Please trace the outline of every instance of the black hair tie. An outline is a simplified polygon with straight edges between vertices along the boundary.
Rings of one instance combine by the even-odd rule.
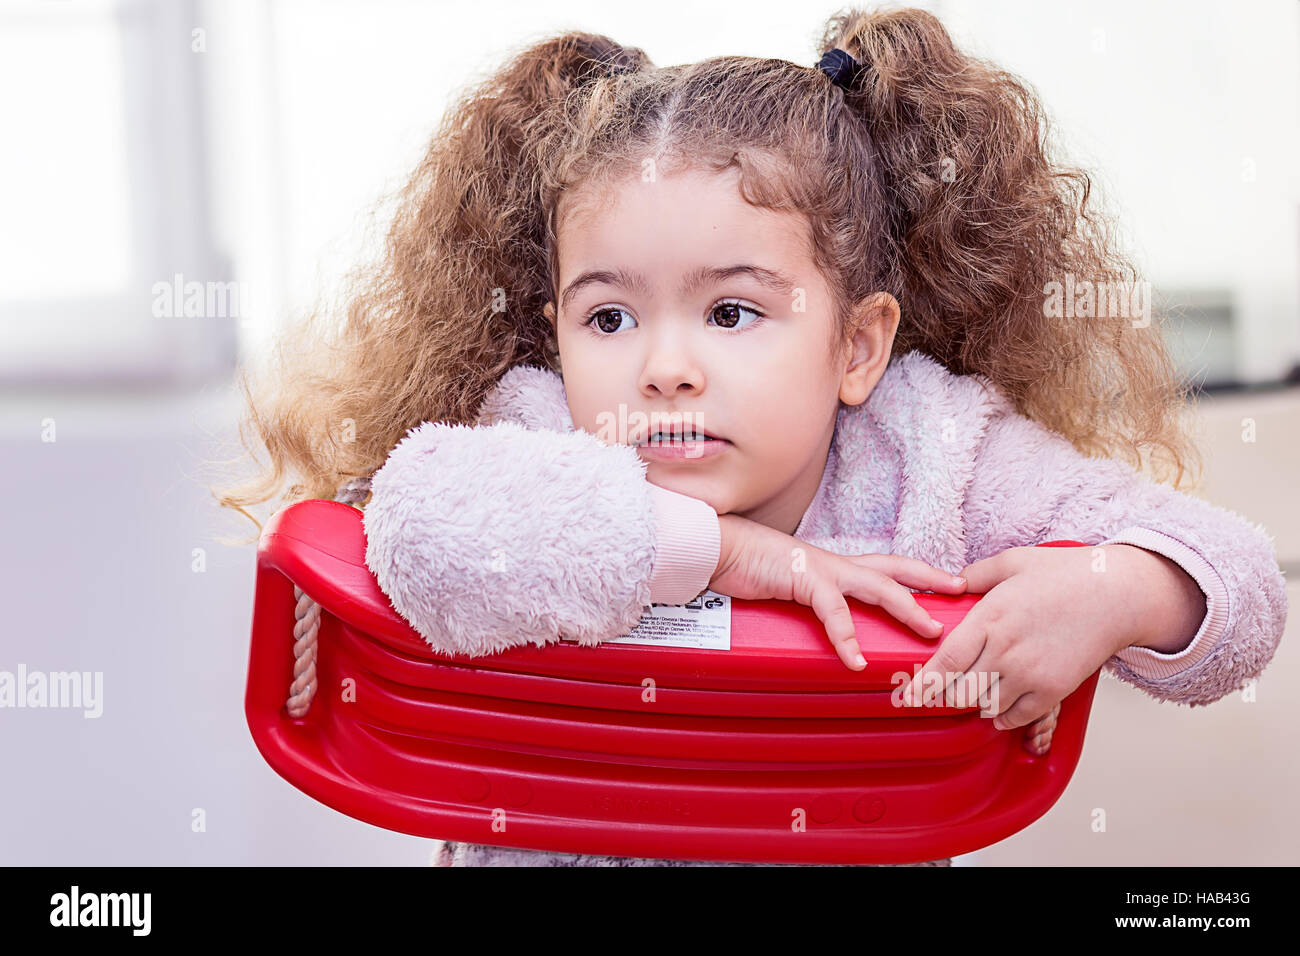
[[[836,85],[847,91],[851,91],[858,75],[862,69],[862,65],[847,52],[838,48],[833,48],[824,52],[816,67],[828,75]]]

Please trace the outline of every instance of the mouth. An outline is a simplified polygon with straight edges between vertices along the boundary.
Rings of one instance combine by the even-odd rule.
[[[726,443],[726,440],[700,429],[676,429],[656,431],[634,444],[638,447],[653,445],[689,444],[698,442],[709,443]]]
[[[642,427],[632,443],[637,447],[649,445],[676,445],[698,443],[727,443],[725,439],[691,419],[697,416],[693,413],[678,413],[671,415],[660,413],[650,413],[650,423]]]

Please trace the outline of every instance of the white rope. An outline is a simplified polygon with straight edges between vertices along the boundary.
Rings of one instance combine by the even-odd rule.
[[[316,665],[317,641],[320,619],[320,606],[295,584],[295,621],[293,630],[294,644],[294,679],[291,685],[286,706],[290,717],[299,718],[306,714],[316,691]],[[369,494],[370,480],[363,477],[350,480],[341,487],[334,500],[351,505],[361,501]]]

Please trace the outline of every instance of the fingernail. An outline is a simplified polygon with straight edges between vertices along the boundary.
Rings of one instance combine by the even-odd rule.
[[[963,586],[966,582],[964,578],[960,576],[953,576],[952,581],[955,586]]]
[[[931,617],[930,622],[931,629],[941,631],[944,625]]]
[[[857,669],[863,669],[866,665],[866,661],[864,657],[860,652],[854,656],[854,662]]]
[[[1005,729],[1005,724],[1001,718],[995,718],[993,722],[993,726],[998,730],[1002,730]]]

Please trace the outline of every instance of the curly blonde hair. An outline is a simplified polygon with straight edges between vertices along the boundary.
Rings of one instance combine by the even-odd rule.
[[[902,307],[893,353],[922,350],[954,373],[985,375],[1024,414],[1063,435],[1083,454],[1125,458],[1178,486],[1198,454],[1183,418],[1190,397],[1162,338],[1163,311],[1144,329],[1122,316],[1064,320],[1046,318],[1045,293],[1052,282],[1136,283],[1139,272],[1116,248],[1109,218],[1097,211],[1088,172],[1052,160],[1045,112],[1030,86],[994,65],[960,52],[936,16],[916,9],[867,12],[850,8],[828,19],[817,51],[840,48],[865,65],[845,91],[816,68],[779,59],[726,56],[656,69],[643,51],[597,35],[571,31],[536,43],[509,57],[498,72],[466,91],[444,118],[399,199],[380,262],[355,274],[342,322],[322,309],[282,332],[265,375],[251,388],[246,368],[240,381],[249,410],[239,432],[253,425],[271,460],[257,478],[218,493],[219,502],[259,522],[244,507],[271,499],[296,475],[281,502],[332,496],[344,481],[373,474],[405,433],[425,420],[472,424],[488,390],[514,365],[533,364],[559,371],[557,343],[542,307],[557,298],[555,209],[565,191],[615,182],[653,155],[657,162],[716,169],[739,167],[742,196],[759,207],[800,211],[811,226],[814,259],[834,293],[837,331],[844,336],[851,304],[878,290],[889,291]]]

